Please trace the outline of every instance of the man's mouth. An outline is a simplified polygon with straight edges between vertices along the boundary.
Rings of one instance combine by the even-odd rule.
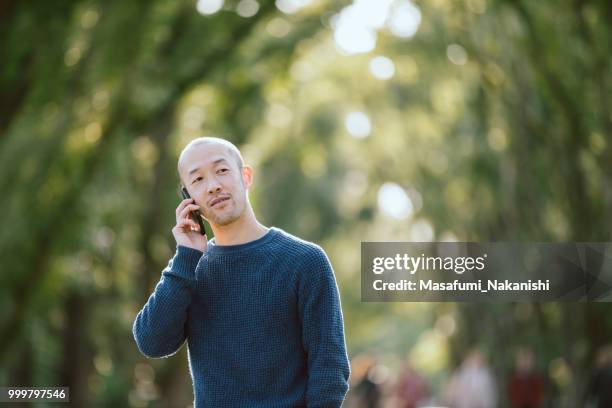
[[[220,197],[213,199],[209,204],[209,205],[211,208],[222,202],[229,200],[230,197]]]

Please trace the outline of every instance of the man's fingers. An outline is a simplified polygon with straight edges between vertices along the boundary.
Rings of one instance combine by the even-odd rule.
[[[194,221],[185,219],[177,223],[177,228],[178,227],[182,229],[188,228],[187,229],[197,228],[199,231],[199,225],[196,223]]]
[[[198,205],[194,204],[189,204],[180,212],[179,217],[180,218],[189,218],[189,212],[191,211],[198,210],[200,207]]]
[[[181,212],[185,207],[193,202],[194,202],[193,198],[189,198],[181,201],[177,208],[175,212],[177,217],[178,217]]]
[[[192,198],[182,200],[176,210],[177,222],[175,228],[182,231],[184,233],[191,231],[199,231],[200,227],[198,223],[193,220],[190,213],[192,211],[199,210],[200,206],[196,204]]]

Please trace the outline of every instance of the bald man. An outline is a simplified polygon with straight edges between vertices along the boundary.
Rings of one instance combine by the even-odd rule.
[[[133,333],[139,349],[146,356],[155,358],[171,356],[187,341],[196,407],[340,407],[348,389],[349,366],[345,343],[340,299],[332,267],[322,248],[274,227],[268,228],[258,222],[249,201],[248,191],[253,182],[253,169],[245,165],[240,151],[231,143],[223,139],[206,137],[196,139],[187,145],[179,157],[178,170],[181,182],[192,198],[184,200],[176,208],[176,224],[172,230],[176,243],[176,253],[164,270],[154,292],[135,319]],[[209,241],[199,230],[199,225],[190,218],[190,212],[198,209],[209,222],[215,237]]]

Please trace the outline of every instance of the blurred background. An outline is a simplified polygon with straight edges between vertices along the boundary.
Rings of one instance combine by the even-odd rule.
[[[0,12],[0,385],[71,386],[72,406],[188,407],[193,398],[185,347],[171,359],[149,360],[140,355],[132,338],[132,323],[176,249],[171,231],[178,202],[176,164],[179,152],[190,139],[202,135],[224,136],[239,146],[256,173],[251,199],[261,221],[320,244],[330,255],[341,293],[352,376],[346,407],[414,407],[432,405],[466,408],[612,407],[612,305],[601,303],[482,304],[464,303],[365,303],[360,300],[360,241],[612,241],[612,4],[608,0],[540,2],[521,0],[275,0],[136,0],[130,1],[70,0],[32,1],[2,0]]]

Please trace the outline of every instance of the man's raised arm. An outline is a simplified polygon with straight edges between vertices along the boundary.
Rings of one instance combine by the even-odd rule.
[[[192,297],[195,286],[195,270],[200,259],[207,247],[206,235],[200,233],[199,226],[191,217],[190,212],[200,209],[190,198],[182,201],[176,209],[176,224],[172,230],[177,246],[176,254],[162,272],[162,276],[153,293],[136,317],[133,327],[133,334],[139,349],[145,356],[158,358],[173,354],[181,347],[186,337],[185,328],[188,316],[188,309],[192,301]]]
[[[191,303],[193,291],[195,287],[195,270],[199,260],[204,253],[198,250],[178,245],[176,253],[162,273],[162,276],[153,293],[137,316],[133,326],[133,334],[139,349],[145,356],[156,358],[165,357],[178,351],[186,338],[185,327],[187,320],[188,309]]]

